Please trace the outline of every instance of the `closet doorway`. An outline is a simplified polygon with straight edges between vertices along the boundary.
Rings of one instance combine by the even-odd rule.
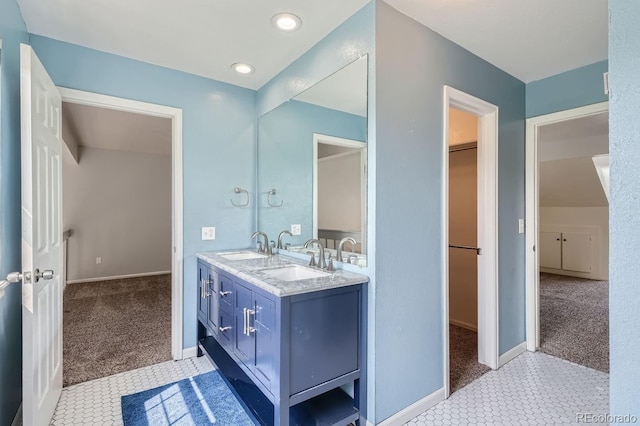
[[[455,392],[478,378],[491,368],[478,362],[478,257],[480,249],[478,245],[477,230],[477,117],[454,108],[450,108],[449,113],[449,339],[450,361],[450,384],[451,392]]]
[[[497,169],[497,139],[498,111],[496,106],[445,85],[444,91],[443,156],[443,288],[444,380],[446,397],[479,377],[487,371],[499,368],[498,343],[498,324]]]

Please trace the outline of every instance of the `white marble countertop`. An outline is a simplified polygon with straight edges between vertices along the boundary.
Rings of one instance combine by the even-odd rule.
[[[342,270],[330,271],[321,270],[330,274],[322,277],[291,281],[283,281],[262,273],[268,269],[281,268],[290,265],[299,265],[307,267],[307,262],[291,257],[278,254],[263,258],[244,260],[227,260],[222,255],[230,253],[249,252],[256,252],[251,249],[229,251],[203,252],[197,253],[197,257],[218,268],[242,279],[278,297],[282,297],[348,286],[356,284],[366,283],[370,280],[367,276]],[[309,267],[311,269],[319,269]]]

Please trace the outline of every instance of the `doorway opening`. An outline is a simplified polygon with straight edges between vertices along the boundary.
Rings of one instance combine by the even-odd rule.
[[[63,170],[64,269],[63,328],[63,380],[65,386],[173,359],[182,359],[182,226],[181,111],[177,109],[61,88],[64,165]]]
[[[608,274],[608,184],[609,176],[608,105],[607,102],[547,115],[527,120],[527,350],[538,350],[604,372],[609,372],[608,333],[608,293],[609,289]]]
[[[367,196],[366,186],[367,178],[367,143],[360,141],[313,133],[313,237],[319,239],[325,248],[332,252],[338,249],[339,242],[345,238],[353,238],[355,244],[345,247],[341,261],[357,264],[366,263],[366,256]]]
[[[449,396],[452,388],[451,377],[452,365],[457,369],[455,386],[461,384],[460,367],[458,362],[452,362],[450,356],[459,356],[457,344],[462,343],[462,352],[466,348],[473,352],[467,359],[471,358],[468,380],[479,377],[487,368],[495,369],[499,368],[498,339],[498,272],[497,152],[498,107],[445,85],[444,89],[443,156],[443,248],[443,297],[444,373],[445,397]],[[456,125],[457,117],[471,124],[471,140],[461,139],[462,143],[450,153],[450,143],[456,136],[450,126]],[[456,193],[449,194],[453,184]],[[453,241],[454,236],[465,241]],[[451,350],[450,344],[456,345],[456,350]],[[462,208],[474,210],[463,212]],[[455,203],[470,203],[470,206]],[[477,329],[477,337],[473,336]]]
[[[477,269],[479,250],[477,240],[477,117],[454,108],[449,108],[449,278],[449,315],[450,383],[451,392],[455,392],[478,378],[491,368],[478,362],[478,309],[478,273]]]

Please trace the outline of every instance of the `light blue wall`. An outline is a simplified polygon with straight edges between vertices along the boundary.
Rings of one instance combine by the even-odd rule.
[[[374,207],[376,198],[375,161],[376,140],[375,131],[375,81],[376,77],[375,64],[375,2],[373,1],[365,6],[261,88],[257,94],[257,109],[259,115],[263,115],[357,59],[362,55],[368,54],[368,126],[367,139],[369,160],[368,165],[368,210],[367,214],[368,252],[367,267],[358,271],[369,276],[368,293],[368,338],[367,365],[368,372],[367,389],[367,406],[366,415],[369,421],[375,422],[375,381],[373,376],[375,372],[375,341],[374,307],[375,293],[375,237],[374,228],[376,213]]]
[[[604,86],[603,73],[608,70],[608,64],[606,60],[526,84],[526,114],[527,118],[570,109],[601,102],[607,101],[608,97],[604,93]]]
[[[19,67],[19,43],[28,43],[28,36],[22,16],[15,0],[1,0],[0,5],[0,36],[2,43],[0,66],[0,225],[0,277],[5,277],[9,272],[21,270],[21,245],[20,144],[20,90]],[[21,366],[22,360],[22,348],[21,329],[22,319],[21,290],[20,284],[12,284],[7,291],[4,298],[0,300],[0,425],[10,425],[22,400]]]
[[[55,83],[60,86],[175,107],[183,109],[184,239],[184,348],[196,346],[196,251],[247,247],[251,244],[250,235],[255,225],[254,207],[234,208],[230,202],[235,185],[247,188],[251,193],[255,193],[255,91],[245,89],[189,74],[37,36],[31,35],[31,44]],[[201,226],[216,226],[216,241],[201,241],[200,230]]]
[[[442,261],[441,244],[442,227],[443,85],[449,85],[499,106],[499,338],[500,354],[525,341],[525,271],[524,234],[518,234],[518,218],[524,218],[524,172],[525,84],[397,11],[382,1],[378,1],[376,23],[376,127],[377,153],[375,158],[377,188],[376,215],[376,266],[375,333],[376,421],[382,420],[443,387]]]
[[[610,100],[610,160],[611,164],[610,239],[610,413],[616,415],[634,415],[640,419],[640,317],[640,264],[636,258],[640,248],[640,175],[640,78],[640,6],[638,0],[609,0],[610,21],[609,28]]]
[[[283,230],[289,229],[291,224],[302,224],[302,232],[301,236],[287,237],[287,241],[295,245],[300,245],[313,236],[313,132],[360,141],[366,141],[367,118],[298,101],[289,101],[259,118],[258,141],[258,229],[267,233],[272,240]],[[278,193],[273,202],[284,201],[283,207],[274,208],[267,205],[266,191],[275,187]]]

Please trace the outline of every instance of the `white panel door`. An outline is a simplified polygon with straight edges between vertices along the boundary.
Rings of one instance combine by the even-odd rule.
[[[591,237],[589,234],[571,233],[562,233],[562,269],[570,271],[582,272],[591,273]]]
[[[561,269],[562,267],[562,245],[561,238],[562,234],[558,232],[540,232],[539,241],[539,257],[540,267],[544,268]]]
[[[21,100],[22,232],[23,310],[23,425],[28,426],[49,424],[62,389],[62,284],[61,280],[62,262],[62,216],[61,212],[62,190],[61,161],[61,96],[44,68],[29,46],[22,44],[20,52]]]

